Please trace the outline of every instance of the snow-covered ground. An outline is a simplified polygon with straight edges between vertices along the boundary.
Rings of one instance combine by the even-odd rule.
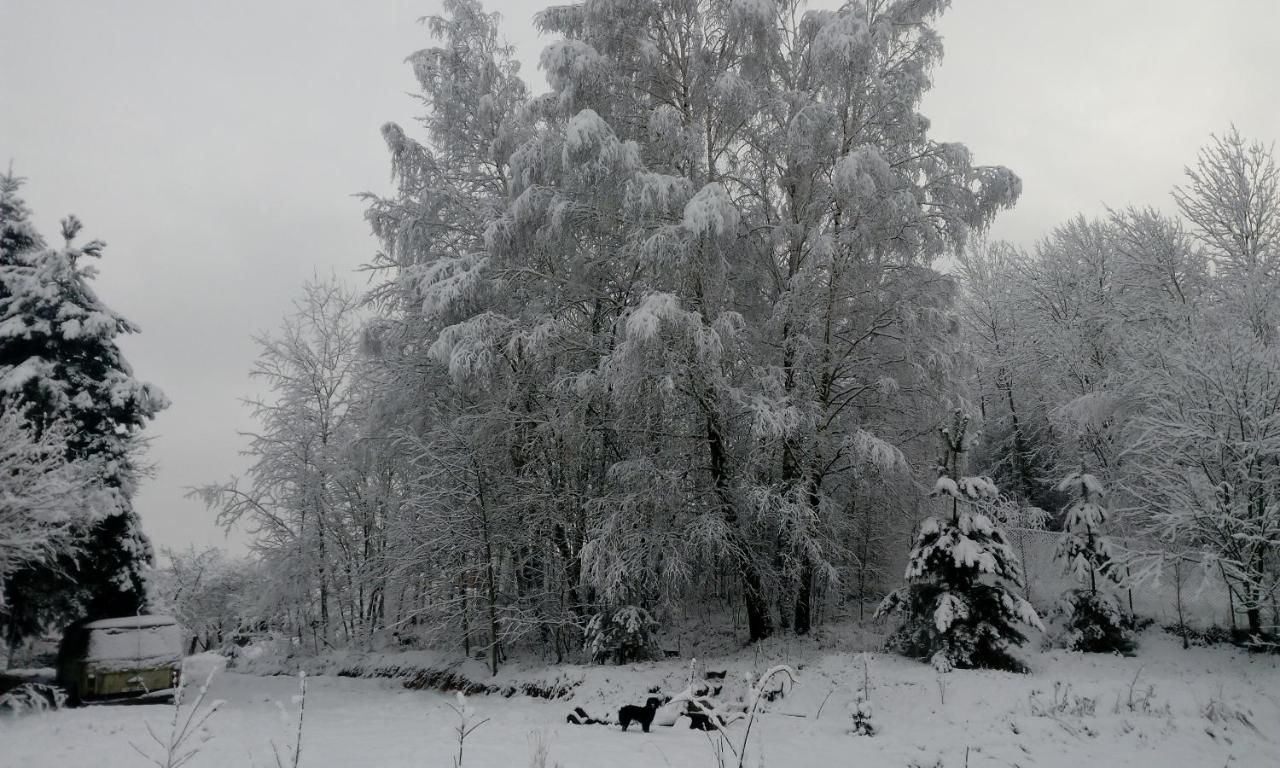
[[[1181,649],[1175,638],[1149,631],[1136,658],[1087,656],[1056,651],[1029,653],[1032,675],[961,671],[940,677],[925,665],[881,654],[870,656],[871,695],[878,734],[871,738],[849,735],[849,708],[862,685],[863,671],[859,655],[818,653],[789,660],[800,666],[798,686],[761,716],[752,730],[748,766],[1037,766],[1052,767],[1280,765],[1280,658],[1251,656],[1224,647]],[[658,684],[671,694],[684,683],[687,662],[567,670],[584,678],[570,701],[476,696],[468,699],[477,720],[488,718],[465,742],[464,766],[528,766],[538,738],[550,747],[546,765],[574,768],[717,765],[709,738],[680,721],[676,727],[623,733],[615,727],[567,725],[564,716],[576,704],[599,716],[625,702],[642,703],[645,689]],[[457,747],[452,695],[406,689],[397,681],[314,676],[309,677],[300,765],[315,768],[450,766]],[[0,766],[120,767],[148,765],[131,745],[155,752],[146,727],[166,733],[172,709],[155,706],[99,706],[0,721]],[[290,744],[298,680],[223,672],[214,679],[209,697],[226,701],[210,722],[211,738],[189,766],[274,766],[271,743]],[[729,668],[729,677],[772,661],[749,654],[707,665]],[[1052,713],[1056,685],[1069,683],[1064,712]],[[730,733],[739,742],[745,728],[736,723]],[[1092,713],[1081,703],[1076,696],[1095,700]]]

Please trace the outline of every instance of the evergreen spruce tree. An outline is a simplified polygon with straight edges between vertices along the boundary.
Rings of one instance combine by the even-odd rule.
[[[19,195],[22,180],[10,173],[0,177],[0,413],[15,409],[37,430],[65,429],[67,459],[91,462],[96,468],[95,482],[101,485],[103,503],[84,518],[78,553],[18,571],[9,577],[3,591],[10,597],[0,613],[0,629],[11,642],[48,626],[83,616],[94,618],[135,613],[145,607],[143,573],[153,554],[130,502],[138,467],[139,434],[145,423],[168,404],[163,394],[152,385],[137,381],[114,340],[119,334],[136,332],[138,328],[106,306],[89,286],[96,270],[88,262],[101,256],[104,244],[96,239],[79,247],[73,243],[82,225],[73,215],[62,222],[63,248],[48,248],[32,224],[28,209]]]
[[[15,255],[43,247],[44,243],[30,221],[30,212],[19,192],[24,179],[14,175],[11,168],[8,173],[0,175],[0,264],[9,264]],[[0,285],[0,299],[5,296],[3,285]]]
[[[1055,551],[1055,558],[1062,562],[1066,572],[1076,579],[1079,586],[1064,593],[1060,607],[1066,626],[1065,644],[1069,649],[1092,652],[1130,652],[1136,646],[1128,629],[1128,621],[1112,588],[1123,584],[1123,573],[1102,530],[1108,518],[1102,485],[1093,475],[1080,472],[1070,474],[1056,487],[1060,492],[1076,494],[1064,511],[1064,535]]]
[[[1022,571],[1006,536],[986,512],[999,500],[998,490],[989,478],[964,476],[963,456],[968,446],[969,417],[956,409],[951,424],[940,429],[945,448],[932,496],[942,498],[948,508],[943,514],[926,518],[921,524],[912,549],[905,576],[909,584],[888,595],[877,610],[878,617],[894,613],[905,613],[905,622],[890,636],[889,647],[910,657],[928,658],[937,670],[980,667],[1025,671],[1025,666],[1009,653],[1009,647],[1026,641],[1016,624],[1020,622],[1044,629],[1032,606],[1008,588],[1022,584]]]

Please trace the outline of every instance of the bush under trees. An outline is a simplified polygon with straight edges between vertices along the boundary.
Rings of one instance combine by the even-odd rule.
[[[658,623],[646,609],[632,605],[602,611],[590,619],[585,630],[585,647],[592,661],[599,663],[611,662],[619,664],[652,659],[660,655],[655,634],[659,627]]]
[[[908,585],[887,595],[876,615],[904,614],[905,620],[887,641],[890,648],[908,656],[929,660],[940,672],[960,668],[990,668],[1024,671],[1025,667],[1008,649],[1026,641],[1018,623],[1044,629],[1032,605],[1009,589],[1022,583],[1021,567],[1002,529],[988,513],[999,498],[998,490],[988,477],[964,475],[963,455],[971,441],[968,416],[957,410],[949,424],[940,428],[945,448],[932,495],[942,500],[943,511],[922,521],[911,551],[905,575]]]
[[[1080,585],[1063,593],[1059,608],[1065,625],[1064,643],[1068,649],[1092,652],[1130,652],[1135,646],[1129,627],[1132,623],[1122,608],[1114,589],[1124,583],[1124,565],[1117,560],[1102,529],[1109,516],[1105,503],[1103,487],[1095,476],[1081,472],[1066,476],[1057,487],[1059,491],[1075,495],[1064,511],[1064,532],[1054,556]]]

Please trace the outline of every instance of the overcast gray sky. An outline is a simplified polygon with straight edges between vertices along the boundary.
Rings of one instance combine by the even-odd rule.
[[[58,218],[73,211],[87,223],[86,235],[108,241],[97,290],[111,305],[141,325],[143,333],[122,343],[138,375],[163,387],[174,403],[153,425],[151,458],[158,470],[135,499],[146,529],[161,548],[224,543],[211,515],[183,489],[241,473],[247,464],[237,431],[251,426],[239,399],[252,391],[246,375],[256,352],[250,334],[274,328],[298,286],[315,272],[348,276],[376,250],[353,193],[388,189],[388,162],[378,128],[390,119],[409,127],[419,105],[406,95],[416,85],[403,58],[431,41],[416,19],[439,10],[438,0],[0,0],[0,163],[12,157],[41,230],[53,236]],[[979,162],[1009,165],[1025,180],[1022,203],[998,222],[994,234],[1027,245],[1073,213],[1099,214],[1106,203],[1169,206],[1169,190],[1208,136],[1235,123],[1243,134],[1270,142],[1280,137],[1280,3],[1276,0],[958,0],[940,24],[948,52],[925,106],[936,138],[967,142]],[[528,80],[545,87],[535,62],[544,43],[532,30],[532,13],[544,3],[501,0],[486,4],[504,15],[504,32],[519,50]]]

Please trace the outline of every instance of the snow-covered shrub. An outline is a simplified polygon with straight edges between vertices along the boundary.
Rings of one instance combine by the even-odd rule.
[[[1207,703],[1201,708],[1201,715],[1211,722],[1227,726],[1238,724],[1243,725],[1258,734],[1259,730],[1253,721],[1253,712],[1249,709],[1232,702],[1226,700],[1220,690],[1217,696],[1211,696]]]
[[[585,648],[594,663],[604,663],[611,660],[617,664],[621,664],[654,658],[659,655],[656,634],[659,624],[646,609],[637,606],[630,605],[612,609],[607,609],[592,617],[585,630]]]
[[[957,410],[951,424],[940,429],[946,449],[932,495],[950,503],[948,512],[922,521],[910,554],[906,575],[908,585],[887,595],[877,611],[877,618],[896,613],[904,615],[906,620],[889,638],[888,647],[905,655],[930,661],[940,673],[956,668],[986,667],[1025,672],[1025,666],[1009,653],[1009,647],[1026,639],[1016,624],[1021,623],[1044,629],[1032,605],[1008,589],[1022,582],[1021,567],[1002,529],[985,513],[999,501],[998,489],[989,478],[961,476],[961,459],[967,447],[968,416]]]
[[[854,701],[850,706],[850,714],[852,721],[852,733],[857,735],[873,736],[878,729],[874,720],[870,692],[871,688],[870,679],[870,660],[868,655],[864,653],[861,659],[864,673],[863,684]]]
[[[1158,704],[1155,694],[1155,684],[1149,684],[1145,687],[1139,686],[1139,682],[1142,670],[1140,666],[1127,688],[1127,692],[1118,693],[1113,711],[1114,714],[1128,713],[1132,714],[1158,716],[1168,716],[1172,710],[1169,703]]]
[[[849,707],[852,721],[852,733],[856,735],[873,736],[877,730],[873,716],[873,710],[870,700],[860,697]]]
[[[20,715],[59,709],[65,706],[68,697],[65,691],[59,687],[43,683],[25,683],[0,695],[0,714]]]
[[[1066,648],[1077,651],[1106,653],[1111,652],[1130,653],[1136,645],[1129,627],[1129,619],[1115,594],[1078,588],[1069,590],[1064,594],[1058,609],[1062,627],[1057,639]]]
[[[1185,639],[1188,647],[1208,647],[1235,643],[1235,637],[1230,629],[1215,625],[1211,625],[1201,630],[1174,622],[1162,625],[1161,629],[1170,635]],[[1154,623],[1151,619],[1134,621],[1135,629],[1141,629],[1146,625]]]
[[[741,768],[746,764],[749,739],[765,691],[774,690],[773,682],[777,677],[782,683],[782,688],[796,684],[795,670],[784,664],[772,666],[749,684],[748,698],[745,709],[741,712],[728,712],[712,698],[704,694],[706,682],[694,682],[688,689],[672,698],[672,702],[686,702],[690,713],[706,714],[708,730],[715,731],[716,737],[710,743],[717,766],[724,767],[735,765]],[[744,727],[737,741],[730,739],[725,729],[728,724],[744,720]],[[762,756],[759,764],[764,765]]]
[[[1054,688],[1049,701],[1045,701],[1040,690],[1032,690],[1028,696],[1028,708],[1032,715],[1039,717],[1055,717],[1066,715],[1078,717],[1093,716],[1096,711],[1097,698],[1073,695],[1070,683],[1065,684],[1055,680]]]
[[[1064,511],[1064,534],[1054,555],[1080,585],[1063,593],[1058,612],[1062,623],[1060,642],[1068,649],[1089,652],[1131,652],[1135,646],[1130,629],[1131,624],[1113,590],[1122,583],[1123,574],[1101,529],[1109,514],[1103,502],[1104,490],[1095,476],[1086,473],[1073,473],[1058,484],[1057,490],[1077,494]]]

